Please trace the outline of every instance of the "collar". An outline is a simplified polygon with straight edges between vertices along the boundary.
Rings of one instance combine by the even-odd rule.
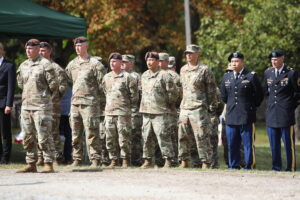
[[[197,70],[200,65],[199,61],[198,64],[195,66],[189,66],[191,65],[187,64],[188,68],[187,66],[187,71],[192,71]]]
[[[116,74],[116,73],[112,71],[113,76],[114,78],[123,77],[124,75],[124,71],[122,71],[118,74]]]
[[[244,68],[241,68],[243,69],[239,72],[238,79],[240,77],[244,70]],[[234,77],[236,77],[237,72],[234,71]]]
[[[280,75],[284,67],[284,63],[281,67],[282,68],[278,68],[280,69],[275,68],[275,72],[276,74],[278,70]]]
[[[79,56],[77,57],[80,64],[84,63],[88,63],[90,60],[91,56],[89,55],[90,56],[86,59],[83,59]]]
[[[155,72],[151,72],[153,71],[149,70],[148,77],[151,78],[155,78],[158,74],[160,71],[160,69],[159,69]]]
[[[3,60],[4,62],[4,57],[0,57],[0,65],[1,67]]]

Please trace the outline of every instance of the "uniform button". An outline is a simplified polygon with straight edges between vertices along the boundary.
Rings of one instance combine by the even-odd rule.
[[[236,85],[235,88],[237,89]]]
[[[275,105],[277,103],[275,100]]]
[[[237,99],[237,97],[234,98]]]
[[[237,92],[234,93],[237,94]]]
[[[277,96],[274,96],[274,98],[277,98]]]
[[[277,87],[277,85],[274,86]]]
[[[276,93],[277,91],[278,90],[273,91]]]
[[[237,102],[234,104],[239,104]]]

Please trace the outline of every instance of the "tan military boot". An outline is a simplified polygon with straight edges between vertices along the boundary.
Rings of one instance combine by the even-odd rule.
[[[44,163],[44,167],[42,171],[40,172],[43,173],[54,173],[53,163]]]
[[[210,168],[210,164],[208,163],[202,163],[202,169],[209,169]]]
[[[143,169],[152,168],[153,167],[150,159],[145,159],[144,163],[143,164],[140,168]]]
[[[29,163],[28,165],[23,168],[19,169],[16,173],[33,173],[37,172],[37,170],[36,163]]]
[[[182,160],[180,165],[179,168],[188,168],[188,160]]]
[[[172,162],[171,164],[171,159],[165,159],[165,163],[163,167],[164,168],[171,168]]]
[[[92,160],[92,165],[91,163],[90,167],[98,167],[100,162],[98,161],[100,160]]]
[[[38,157],[38,160],[36,164],[38,166],[43,166],[44,165],[44,161],[42,157]]]
[[[111,162],[109,166],[108,164],[108,168],[113,168],[117,166],[117,160],[111,160]]]
[[[72,164],[70,165],[73,167],[77,167],[81,165],[81,161],[79,160],[74,160]]]
[[[127,159],[123,159],[122,162],[122,168],[128,168],[128,160]]]

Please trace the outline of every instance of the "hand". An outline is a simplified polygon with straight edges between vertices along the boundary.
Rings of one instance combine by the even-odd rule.
[[[12,107],[6,106],[5,109],[4,113],[6,114],[10,114],[12,111]]]
[[[224,115],[220,115],[219,118],[219,122],[222,123],[223,119],[225,122],[225,116]]]

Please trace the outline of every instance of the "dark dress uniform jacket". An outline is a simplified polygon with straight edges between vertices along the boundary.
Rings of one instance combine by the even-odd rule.
[[[266,114],[266,126],[276,128],[288,127],[295,124],[295,118],[294,113],[297,103],[296,105],[300,93],[298,83],[299,83],[298,74],[296,71],[292,70],[285,66],[284,66],[281,72],[277,78],[275,72],[275,68],[268,68],[264,74],[265,78],[264,83],[265,94],[268,96],[268,100]]]
[[[15,65],[12,63],[4,59],[0,67],[0,108],[4,108],[7,106],[12,107],[13,105],[14,91],[15,87],[16,77]]]
[[[229,72],[224,75],[223,80],[220,87],[222,100],[226,103],[226,125],[243,125],[256,122],[256,109],[261,103],[263,99],[263,91],[257,76],[254,72],[250,72],[246,69],[244,69],[237,80],[235,81],[234,72]]]

